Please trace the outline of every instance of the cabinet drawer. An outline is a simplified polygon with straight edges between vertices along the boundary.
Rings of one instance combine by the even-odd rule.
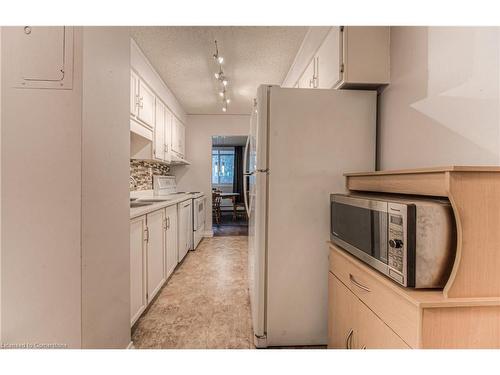
[[[418,306],[414,304],[395,291],[391,281],[362,263],[344,251],[337,248],[331,244],[330,250],[329,263],[330,271],[343,283],[381,319],[386,324],[403,339],[406,343],[412,347],[418,347],[419,322],[420,322]]]

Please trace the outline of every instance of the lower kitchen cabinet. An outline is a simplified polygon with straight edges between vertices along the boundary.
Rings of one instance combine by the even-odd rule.
[[[356,298],[333,274],[329,273],[329,298],[328,315],[329,317],[328,324],[329,335],[328,348],[334,348],[350,349],[356,346],[358,336],[354,333],[356,308],[357,305]]]
[[[146,290],[146,217],[142,216],[131,220],[130,227],[130,308],[131,324],[132,326],[145,309],[147,305]]]
[[[167,207],[165,210],[166,224],[166,236],[165,259],[165,277],[167,278],[171,275],[178,263],[178,236],[177,209],[177,205]]]
[[[147,299],[148,301],[152,300],[163,284],[165,280],[165,209],[160,209],[162,210],[155,211],[146,215],[147,229]]]
[[[179,251],[178,256],[178,261],[181,262],[191,248],[192,238],[192,199],[184,201],[178,204],[178,237],[179,241],[178,246]]]
[[[402,339],[383,322],[337,278],[331,273],[329,273],[329,319],[328,323],[329,335],[328,347],[342,349],[401,349],[409,347]]]

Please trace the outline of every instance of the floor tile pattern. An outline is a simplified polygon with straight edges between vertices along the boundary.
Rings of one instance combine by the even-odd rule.
[[[253,348],[249,297],[247,283],[247,237],[230,237],[204,238],[195,252],[190,252],[176,270],[149,309],[139,320],[134,329],[132,337],[135,348]]]

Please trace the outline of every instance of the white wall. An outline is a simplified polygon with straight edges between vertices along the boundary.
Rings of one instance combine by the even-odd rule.
[[[2,342],[8,344],[58,344],[70,347],[124,348],[130,343],[129,308],[129,205],[128,201],[129,149],[129,37],[127,28],[76,27],[74,37],[73,89],[19,89],[14,87],[18,48],[13,37],[24,29],[7,27],[1,32],[1,131],[1,234],[1,312]]]
[[[460,164],[465,165],[500,165],[499,80],[500,59],[499,28],[439,27],[391,27],[391,83],[380,96],[380,169],[388,169]]]
[[[14,28],[6,27],[2,31],[2,146],[1,172],[2,230],[2,293],[2,339],[4,343],[61,343],[76,348],[81,346],[81,177],[81,155],[82,41],[80,29],[75,31],[73,86],[72,90],[34,89],[13,89],[13,74],[16,70]]]
[[[130,301],[129,212],[129,111],[130,39],[128,27],[85,27],[83,37],[84,49],[83,53],[82,164],[82,348],[125,348],[130,342]]]
[[[187,115],[186,138],[186,157],[192,164],[188,166],[175,166],[171,169],[176,178],[179,191],[204,191],[207,197],[207,201],[206,232],[211,231],[212,216],[211,201],[211,160],[212,136],[244,136],[249,133],[250,115]]]
[[[186,123],[186,114],[184,110],[173,93],[168,87],[143,53],[141,49],[133,39],[130,39],[131,47],[131,67],[144,79],[157,95],[177,117],[181,122]]]

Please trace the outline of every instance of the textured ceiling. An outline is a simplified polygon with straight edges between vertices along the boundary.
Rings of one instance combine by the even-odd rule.
[[[213,74],[218,71],[218,66],[212,57],[215,51],[214,40],[218,42],[219,52],[224,58],[223,70],[229,81],[228,95],[231,100],[226,114],[250,114],[252,102],[259,84],[281,84],[289,69],[305,35],[308,27],[132,27],[132,36],[174,94],[188,114],[221,114],[222,103],[218,93],[220,87]]]

